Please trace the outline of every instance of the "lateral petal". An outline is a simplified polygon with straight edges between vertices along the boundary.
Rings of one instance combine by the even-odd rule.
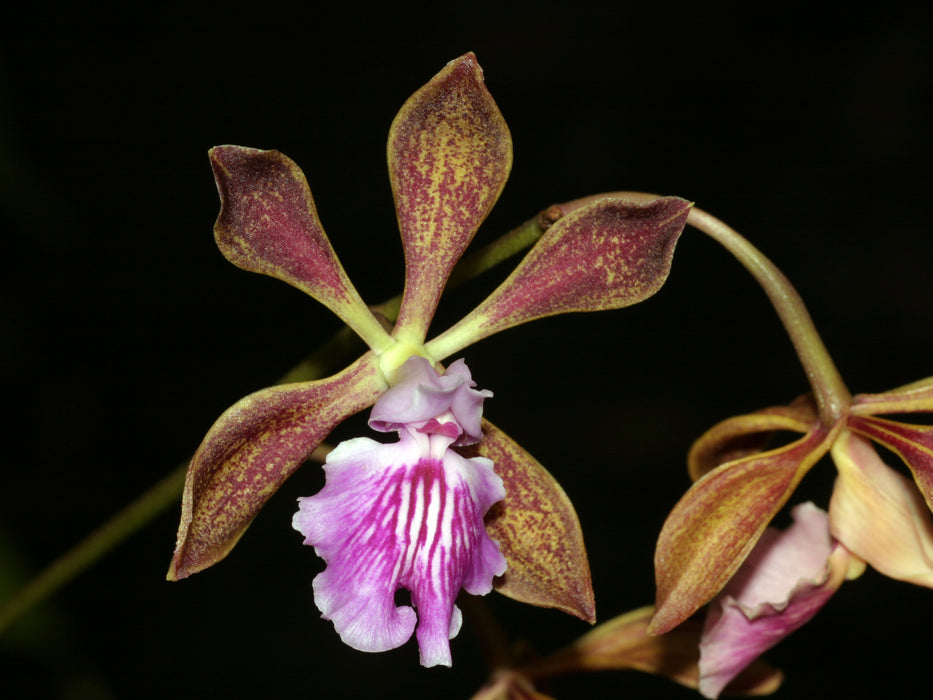
[[[451,271],[500,195],[510,171],[512,159],[512,142],[506,123],[483,82],[483,73],[472,52],[450,63],[405,102],[392,124],[388,144],[389,171],[404,249],[406,269],[405,289],[394,335],[399,340],[419,344],[423,342],[442,290]]]
[[[555,314],[621,308],[644,300],[658,291],[668,276],[675,245],[685,225],[691,203],[676,197],[665,197],[646,204],[637,204],[618,198],[607,197],[593,202],[562,217],[548,229],[511,274],[488,298],[462,320],[427,344],[426,348],[435,358],[442,359],[483,338],[516,325]]]
[[[485,437],[481,442],[464,450],[464,454],[477,454],[491,459],[505,486],[506,498],[491,509],[486,521],[488,532],[496,540],[508,563],[508,568],[504,576],[495,582],[496,590],[516,600],[534,605],[557,608],[590,622],[595,622],[595,605],[590,572],[580,524],[571,501],[555,479],[536,460],[500,429],[485,420],[483,426]]]
[[[660,634],[673,628],[714,597],[734,574],[751,551],[766,526],[785,503],[807,471],[826,453],[839,428],[828,429],[817,426],[799,440],[780,448],[727,463],[708,473],[694,484],[674,507],[664,524],[656,547],[655,568],[657,591],[657,610],[651,626],[651,633]]]
[[[189,467],[183,495],[182,512],[175,553],[168,573],[169,580],[179,580],[208,567],[225,557],[234,546],[267,500],[339,423],[349,416],[371,405],[387,387],[378,368],[378,361],[372,353],[367,353],[344,371],[327,379],[268,388],[245,397],[224,412],[209,431],[195,454]]]
[[[856,434],[843,432],[832,447],[832,456],[839,473],[834,487],[829,510],[831,532],[847,549],[886,576],[933,588],[933,524],[930,512],[912,481],[887,467],[868,440]]]
[[[933,426],[921,425],[911,425],[875,417],[850,416],[847,424],[850,429],[883,445],[897,454],[905,463],[913,475],[916,484],[924,498],[928,507],[933,511]]]
[[[292,160],[277,151],[233,146],[220,146],[211,149],[209,155],[221,200],[221,210],[214,228],[216,244],[228,260],[242,269],[275,277],[304,291],[336,314],[374,349],[382,350],[392,341],[362,300],[345,273],[321,225],[312,196],[303,172]]]

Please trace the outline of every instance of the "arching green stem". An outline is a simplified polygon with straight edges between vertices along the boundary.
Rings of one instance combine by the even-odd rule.
[[[818,405],[821,420],[828,426],[835,424],[845,413],[851,401],[851,396],[817,331],[815,326],[800,296],[786,277],[772,262],[736,231],[718,219],[695,206],[688,215],[687,223],[711,237],[723,246],[749,271],[764,290],[779,316],[792,342],[805,371]],[[657,199],[659,195],[637,192],[614,192],[578,200],[559,206],[565,214],[596,199],[609,196],[624,198],[641,204]]]
[[[806,373],[817,402],[821,419],[827,425],[833,425],[843,416],[851,402],[851,395],[826,348],[799,294],[786,277],[772,262],[736,231],[718,219],[695,207],[688,216],[688,223],[713,238],[726,248],[755,278],[764,290],[779,316],[792,342]]]

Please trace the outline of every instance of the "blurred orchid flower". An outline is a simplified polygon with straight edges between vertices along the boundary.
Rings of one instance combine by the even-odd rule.
[[[324,232],[303,173],[294,162],[279,153],[229,145],[209,152],[222,204],[214,235],[223,255],[237,266],[284,280],[327,306],[363,339],[371,350],[333,377],[263,389],[234,404],[213,425],[191,461],[186,480],[177,544],[168,577],[177,580],[205,569],[228,554],[266,501],[343,419],[373,405],[372,428],[400,433],[399,443],[378,446],[365,438],[340,444],[327,460],[327,484],[319,495],[303,500],[294,524],[329,564],[315,582],[316,602],[350,645],[376,650],[400,645],[413,633],[415,611],[392,604],[395,588],[409,588],[420,617],[418,636],[424,665],[450,663],[446,639],[457,633],[459,614],[452,602],[461,586],[476,594],[488,591],[494,575],[499,591],[525,602],[559,608],[593,621],[592,589],[579,524],[568,498],[541,465],[493,425],[480,421],[483,393],[474,391],[467,365],[456,361],[444,372],[440,362],[482,338],[527,321],[560,313],[620,308],[648,298],[663,285],[691,204],[674,196],[639,205],[618,197],[605,197],[558,218],[504,282],[468,316],[427,343],[428,328],[451,270],[498,198],[511,168],[511,137],[472,53],[453,61],[406,102],[391,125],[388,146],[389,171],[405,258],[405,285],[397,321],[391,332],[384,329],[350,282]]]
[[[805,474],[822,457],[830,452],[839,472],[829,508],[829,531],[849,552],[889,577],[933,588],[933,427],[890,420],[881,414],[933,413],[933,377],[881,394],[855,395],[833,423],[822,418],[809,394],[786,407],[776,407],[724,420],[695,441],[688,458],[689,471],[695,482],[667,517],[656,549],[657,612],[651,626],[654,633],[662,633],[677,625],[721,591],[753,550],[772,518],[785,504]],[[913,476],[913,483],[885,465],[872,447],[870,439],[900,455]],[[764,452],[764,445],[777,430],[804,434],[788,444]]]

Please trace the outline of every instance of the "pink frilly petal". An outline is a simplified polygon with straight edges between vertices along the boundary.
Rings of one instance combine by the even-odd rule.
[[[461,615],[454,602],[461,588],[474,595],[490,592],[493,578],[505,573],[506,561],[484,528],[483,517],[492,504],[504,498],[505,491],[489,460],[482,458],[467,459],[447,449],[440,459],[427,456],[438,451],[432,440],[450,444],[450,437],[403,430],[399,442],[385,445],[363,437],[342,443],[326,459],[326,487],[314,497],[302,498],[292,524],[328,565],[313,581],[315,601],[325,619],[331,620],[345,644],[362,651],[381,651],[397,647],[409,639],[416,626],[422,666],[451,665],[449,642],[459,631]],[[402,587],[411,592],[412,607],[395,605],[395,592]]]
[[[401,379],[378,400],[372,409],[369,424],[375,431],[388,432],[400,430],[404,426],[431,420],[445,415],[457,423],[459,428],[453,444],[464,445],[476,443],[482,438],[481,424],[483,401],[493,395],[491,391],[473,389],[477,385],[472,379],[470,370],[462,359],[456,361],[449,366],[443,375],[439,375],[425,358],[412,355],[398,372]],[[432,432],[438,432],[435,424],[426,429]]]
[[[848,566],[848,555],[844,548],[833,544],[829,532],[829,521],[826,513],[811,503],[803,503],[792,510],[794,523],[784,532],[768,527],[740,569],[710,606],[700,644],[700,691],[705,697],[714,698],[746,667],[761,654],[808,621],[829,599],[843,579]]]

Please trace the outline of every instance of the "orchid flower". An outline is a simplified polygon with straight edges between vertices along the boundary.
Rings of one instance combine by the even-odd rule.
[[[673,627],[714,596],[736,572],[774,515],[783,507],[804,475],[829,452],[839,473],[829,508],[830,532],[848,551],[889,577],[933,588],[933,527],[930,510],[933,505],[933,426],[904,424],[875,414],[901,412],[933,413],[933,378],[885,393],[855,396],[843,416],[829,425],[823,421],[812,398],[807,396],[786,407],[771,408],[721,421],[696,441],[687,460],[694,484],[670,513],[659,538],[656,560],[659,610],[652,629],[659,633]],[[869,442],[870,438],[899,455],[914,476],[913,483],[884,464]],[[760,451],[766,440],[780,429],[804,434],[795,441],[772,450]]]
[[[845,547],[831,540],[828,515],[812,503],[803,503],[792,510],[794,523],[784,532],[771,527],[765,530],[752,552],[729,582],[711,603],[706,618],[699,647],[699,690],[705,697],[716,698],[745,669],[759,656],[811,619],[832,596],[849,573],[850,566],[858,567],[858,560],[853,561]]]
[[[694,208],[688,221],[718,240],[754,274],[770,298],[789,333],[814,391],[786,407],[773,407],[722,421],[698,438],[687,457],[693,485],[673,508],[662,529],[656,551],[657,610],[650,629],[659,635],[679,624],[719,593],[741,567],[774,516],[784,506],[806,473],[827,453],[831,453],[839,474],[829,507],[829,532],[846,550],[887,576],[933,588],[933,425],[914,425],[882,416],[894,414],[933,414],[933,377],[880,394],[850,395],[794,288],[773,264],[732,229]],[[913,476],[913,483],[884,465],[869,441],[890,449],[902,459]],[[766,442],[778,431],[802,434],[789,443],[765,451]]]
[[[211,149],[210,158],[222,203],[214,234],[221,252],[237,266],[284,280],[328,307],[366,342],[370,350],[333,377],[267,388],[243,398],[220,416],[196,452],[188,469],[176,549],[167,577],[178,580],[211,566],[229,553],[266,501],[344,418],[372,406],[371,428],[399,433],[399,442],[384,445],[362,437],[338,445],[326,460],[327,485],[318,495],[301,500],[294,524],[328,564],[314,583],[316,604],[348,643],[363,650],[389,649],[406,642],[417,625],[423,665],[450,664],[448,639],[458,632],[460,615],[453,601],[461,587],[472,593],[487,593],[492,586],[518,600],[562,609],[593,621],[593,595],[578,521],[567,497],[545,469],[495,426],[480,419],[487,392],[475,391],[468,367],[459,359],[444,370],[441,362],[478,340],[526,321],[561,313],[621,308],[652,296],[664,283],[690,204],[672,196],[641,205],[608,196],[558,218],[500,287],[464,319],[428,342],[427,332],[449,274],[502,191],[512,163],[511,137],[472,53],[453,61],[407,101],[392,123],[388,143],[389,173],[404,250],[405,284],[396,325],[388,332],[351,285],[323,229],[303,172],[281,153],[227,145]],[[393,603],[397,588],[410,589],[417,611]]]

